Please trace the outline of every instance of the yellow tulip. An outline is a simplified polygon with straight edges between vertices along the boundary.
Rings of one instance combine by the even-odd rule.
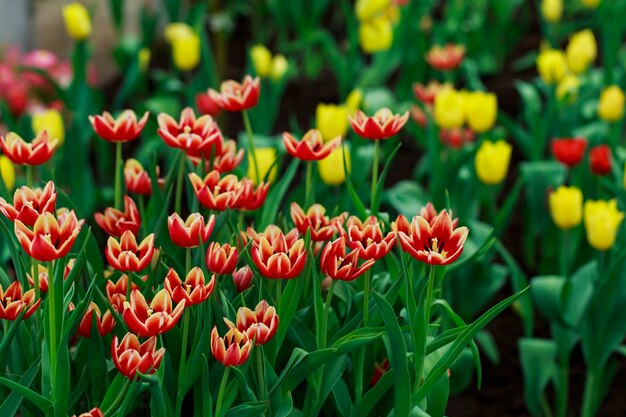
[[[566,48],[566,57],[568,66],[571,71],[578,74],[586,71],[589,66],[597,57],[597,45],[592,30],[586,29],[573,34]]]
[[[151,56],[151,52],[149,48],[144,47],[139,50],[138,54],[138,58],[139,68],[142,73],[145,73],[149,67]]]
[[[495,123],[498,111],[497,97],[494,93],[474,92],[465,95],[464,100],[464,107],[466,114],[468,124],[472,130],[479,133],[487,131],[491,129]]]
[[[316,109],[316,127],[321,133],[324,140],[325,141],[331,140],[338,136],[344,137],[346,134],[349,126],[347,106],[340,105],[319,103]]]
[[[600,96],[598,107],[598,116],[602,119],[609,122],[615,122],[621,119],[624,114],[625,99],[624,92],[616,85],[612,85],[603,89]]]
[[[58,110],[50,109],[32,114],[31,127],[36,136],[44,130],[47,130],[50,140],[58,139],[58,146],[62,145],[64,141],[65,135],[63,119]]]
[[[359,27],[359,42],[362,50],[366,53],[373,53],[388,50],[391,46],[393,42],[393,29],[391,21],[384,17],[378,17],[361,23]]]
[[[167,42],[171,44],[173,43],[175,39],[180,38],[188,37],[194,34],[194,30],[188,24],[180,22],[174,22],[176,23],[171,23],[166,26],[164,31],[164,35]]]
[[[282,79],[289,69],[289,63],[285,56],[281,54],[277,54],[272,59],[270,75],[271,79],[275,81]]]
[[[277,158],[277,153],[275,148],[266,147],[264,148],[256,148],[254,153],[258,164],[258,171],[261,182],[263,181],[267,174],[267,179],[270,183],[276,180],[278,170],[278,166],[273,164]],[[256,185],[260,182],[256,175],[254,159],[249,153],[248,158],[248,171],[247,175]]]
[[[318,171],[323,182],[328,185],[335,186],[343,184],[346,178],[344,167],[344,149],[345,151],[345,164],[349,174],[351,171],[351,161],[349,148],[344,145],[336,149],[326,158],[318,162]]]
[[[541,8],[541,12],[545,20],[551,23],[554,23],[560,21],[563,13],[563,0],[542,0],[540,8]]]
[[[626,163],[624,166],[623,183],[624,188],[626,189]]]
[[[250,49],[250,55],[251,59],[256,75],[263,78],[267,77],[270,75],[272,68],[272,55],[270,51],[263,45],[258,44],[254,46]]]
[[[187,36],[183,36],[175,37],[172,42],[172,55],[174,64],[176,68],[182,71],[189,71],[194,69],[198,64],[200,60],[200,38],[196,33],[192,33]]]
[[[614,244],[619,227],[624,217],[624,213],[617,210],[617,201],[614,199],[607,201],[600,200],[596,201],[589,200],[585,202],[584,209],[584,220],[587,237],[589,244],[595,249],[604,251],[610,249]]]
[[[63,15],[67,32],[69,36],[78,41],[86,39],[91,35],[92,29],[91,20],[88,12],[84,5],[77,2],[72,2],[63,7]]]
[[[465,98],[463,93],[451,88],[447,89],[444,89],[437,94],[435,98],[434,109],[434,118],[437,125],[441,128],[447,129],[460,128],[463,124],[465,120]]]
[[[356,111],[360,109],[361,104],[363,100],[363,92],[359,89],[355,89],[350,92],[345,101],[345,106],[347,109],[349,115],[355,115]]]
[[[548,49],[540,52],[536,62],[539,74],[546,84],[553,84],[559,82],[565,75],[567,71],[567,63],[565,55],[562,51],[553,49]]]
[[[15,169],[13,164],[6,155],[0,155],[0,174],[6,188],[9,192],[13,190],[15,183]]]
[[[361,22],[370,20],[386,12],[391,4],[391,0],[357,0],[355,7],[356,16]]]
[[[601,0],[582,0],[582,5],[585,7],[590,9],[597,8],[601,2]]]
[[[566,230],[575,227],[581,223],[583,215],[583,196],[582,191],[576,187],[559,186],[556,191],[552,191],[549,195],[549,204],[551,216],[554,222],[559,229]]]
[[[579,86],[580,86],[580,81],[576,75],[572,74],[568,74],[558,83],[556,91],[556,95],[559,100],[563,100],[568,99],[568,103],[572,103],[576,100]]]
[[[494,185],[500,183],[505,179],[508,169],[512,150],[512,146],[502,139],[496,142],[484,141],[479,148],[475,156],[475,167],[477,175],[481,182],[488,185]]]

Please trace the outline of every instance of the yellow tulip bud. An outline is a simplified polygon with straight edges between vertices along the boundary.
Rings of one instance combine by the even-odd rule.
[[[582,191],[576,187],[559,186],[556,191],[549,192],[549,204],[551,216],[554,222],[559,229],[566,230],[575,227],[581,223],[583,215],[583,196]]]
[[[363,92],[359,89],[355,89],[350,92],[345,101],[345,106],[347,109],[349,115],[355,115],[356,111],[360,109],[361,104],[363,100]]]
[[[6,155],[0,155],[0,174],[6,188],[9,192],[13,190],[15,183],[15,169],[13,164]]]
[[[325,141],[331,140],[338,136],[344,137],[347,132],[349,124],[348,117],[348,112],[346,106],[340,105],[319,103],[316,109],[316,127],[321,133],[324,140]]]
[[[200,60],[200,38],[197,34],[193,33],[188,36],[175,37],[172,42],[172,55],[174,64],[176,68],[182,71],[189,71],[194,69],[198,64]]]
[[[88,12],[84,5],[77,2],[73,2],[63,7],[63,15],[67,32],[69,36],[78,41],[86,39],[91,35],[92,29],[90,17]]]
[[[391,0],[357,0],[355,6],[355,10],[357,18],[361,21],[367,21],[372,19],[386,12],[391,4]]]
[[[272,60],[272,64],[271,68],[270,77],[275,81],[282,79],[289,69],[289,63],[285,56],[281,54],[276,54]]]
[[[345,164],[349,174],[351,171],[351,161],[349,148],[344,145],[339,147],[329,154],[329,156],[318,162],[318,171],[323,182],[328,185],[336,186],[343,184],[346,178],[344,167],[344,151],[345,153]]]
[[[494,185],[500,183],[505,179],[508,169],[512,151],[512,146],[502,139],[496,142],[484,141],[480,146],[475,156],[475,167],[477,175],[481,182],[488,185]]]
[[[53,109],[49,109],[40,112],[34,113],[31,120],[31,127],[36,136],[44,130],[46,130],[50,139],[58,139],[58,146],[62,145],[64,141],[65,135],[63,119],[59,111]]]
[[[464,100],[464,106],[468,124],[473,131],[480,133],[490,130],[495,123],[498,110],[497,97],[494,93],[474,92],[465,95]]]
[[[185,23],[179,22],[174,22],[176,23],[171,23],[166,26],[164,31],[164,35],[167,42],[171,44],[173,43],[175,39],[180,38],[188,37],[193,35],[194,33],[193,29],[189,25]]]
[[[598,107],[598,116],[602,119],[609,122],[615,122],[619,120],[623,117],[624,113],[625,98],[624,93],[616,84],[603,89],[600,96]]]
[[[460,128],[463,124],[465,120],[465,100],[464,93],[458,91],[451,88],[447,89],[444,89],[437,94],[435,98],[434,109],[434,118],[437,125],[441,128],[447,129]]]
[[[588,242],[595,249],[604,251],[610,249],[614,244],[619,227],[624,217],[624,213],[617,210],[617,201],[613,199],[608,201],[603,200],[593,201],[589,200],[585,202],[584,209],[584,221]]]
[[[149,67],[151,56],[151,52],[149,48],[144,47],[139,50],[138,54],[138,58],[139,68],[142,73],[145,73]]]
[[[623,182],[623,186],[626,190],[626,163],[624,166]]]
[[[587,8],[592,9],[597,8],[601,2],[601,0],[582,0],[582,5]]]
[[[388,50],[391,46],[393,42],[393,29],[391,21],[384,17],[379,17],[361,23],[359,27],[359,42],[362,50],[366,53],[373,53]]]
[[[270,75],[272,68],[272,55],[270,51],[264,46],[259,44],[254,46],[250,49],[250,55],[251,59],[256,75],[263,78],[267,77]]]
[[[572,103],[576,100],[579,86],[580,86],[580,81],[577,76],[572,74],[568,74],[558,83],[556,91],[556,95],[559,100],[563,100],[568,99],[568,103]]]
[[[398,6],[392,5],[386,9],[384,15],[393,25],[397,24],[399,21],[401,16],[400,9]]]
[[[264,148],[256,148],[254,153],[256,157],[256,161],[258,164],[258,173],[261,180],[257,179],[254,160],[250,154],[248,156],[248,170],[247,177],[251,179],[256,184],[265,179],[266,175],[269,182],[272,182],[276,180],[278,170],[278,166],[273,164],[277,158],[277,153],[275,148],[266,147]]]
[[[586,71],[589,66],[597,57],[597,47],[595,38],[592,31],[588,29],[586,29],[573,34],[566,48],[566,56],[569,69],[573,72],[578,74]]]
[[[541,8],[541,12],[545,20],[551,23],[554,23],[560,21],[563,13],[563,0],[542,0],[540,8]]]
[[[536,62],[537,64],[537,69],[544,82],[548,84],[553,84],[558,82],[565,76],[567,69],[567,64],[565,55],[562,51],[553,49],[548,49],[540,52]]]

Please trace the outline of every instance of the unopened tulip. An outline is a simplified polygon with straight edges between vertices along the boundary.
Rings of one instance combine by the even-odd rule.
[[[624,93],[620,87],[616,85],[612,85],[603,89],[600,96],[597,113],[600,118],[608,122],[615,122],[621,119],[624,115],[625,97]]]
[[[345,101],[345,106],[348,112],[348,116],[351,116],[355,114],[358,109],[359,111],[363,98],[363,92],[359,89],[353,89],[348,95]]]
[[[610,249],[614,244],[619,227],[624,217],[624,213],[617,209],[617,199],[606,201],[601,200],[595,201],[589,200],[585,202],[584,209],[584,221],[588,242],[595,249],[603,251]]]
[[[38,111],[33,114],[31,119],[32,129],[35,135],[40,135],[43,131],[47,131],[48,137],[52,140],[58,140],[58,146],[60,146],[64,143],[65,133],[63,119],[59,111],[54,109],[47,109],[49,110]]]
[[[558,82],[556,91],[556,95],[557,99],[562,101],[567,99],[567,102],[571,104],[575,102],[577,98],[579,88],[581,83],[579,79],[576,75],[572,74],[567,74]]]
[[[224,336],[220,337],[216,326],[214,326],[211,335],[211,351],[214,357],[225,366],[238,366],[244,364],[247,360],[251,351],[253,342],[249,338],[247,333],[238,331],[237,328],[230,328]]]
[[[364,260],[359,266],[359,250],[353,250],[348,255],[346,247],[345,239],[339,238],[334,241],[326,243],[320,256],[320,268],[322,273],[328,276],[332,279],[336,279],[344,281],[350,281],[354,280],[360,276],[374,265],[375,259],[370,259]]]
[[[316,108],[316,127],[321,133],[325,142],[336,138],[337,137],[345,137],[348,129],[348,111],[346,106],[340,105],[319,103]]]
[[[587,145],[586,139],[582,138],[561,138],[552,140],[552,151],[556,160],[569,167],[575,166],[581,162],[584,156]]]
[[[345,154],[345,168],[347,168],[348,174],[351,170],[351,161],[349,148],[344,145],[331,152],[329,156],[318,162],[318,169],[320,177],[325,184],[333,186],[337,186],[343,184],[346,179],[346,173],[344,167],[344,152]]]
[[[589,9],[593,9],[598,7],[602,0],[581,0],[583,6]]]
[[[434,120],[440,128],[450,129],[455,128],[460,128],[463,124],[465,120],[465,113],[464,94],[453,89],[447,89],[438,93],[435,99],[434,110]]]
[[[487,131],[491,129],[495,123],[498,111],[497,97],[494,93],[474,92],[467,94],[464,98],[464,107],[466,114],[468,124],[473,131],[479,133]]]
[[[542,15],[547,22],[554,23],[560,21],[563,13],[563,0],[542,0],[540,8]]]
[[[385,17],[381,16],[361,23],[359,26],[359,43],[363,51],[369,54],[387,50],[392,46],[393,40],[393,26],[392,21]]]
[[[559,229],[566,230],[575,227],[581,223],[583,215],[583,195],[581,190],[576,187],[559,186],[556,191],[552,191],[549,195],[549,204],[551,217]]]
[[[232,274],[233,279],[237,292],[241,293],[250,287],[252,281],[253,275],[252,269],[246,265],[234,271]]]
[[[131,380],[135,379],[137,372],[144,374],[151,374],[155,372],[164,356],[165,352],[165,348],[156,349],[157,338],[153,336],[142,344],[138,340],[137,336],[131,333],[127,333],[119,344],[117,335],[114,336],[111,344],[111,354],[113,362],[115,366],[121,374]]]
[[[505,179],[508,169],[512,151],[512,146],[503,140],[500,140],[496,142],[484,141],[481,145],[476,153],[475,160],[475,167],[477,175],[481,182],[488,185],[492,185],[500,183]]]
[[[101,337],[110,333],[115,326],[115,320],[112,313],[108,308],[103,315],[97,304],[91,301],[84,315],[79,324],[77,330],[77,334],[83,337],[87,338],[91,337],[92,328],[92,324],[95,320],[96,327],[95,329]]]
[[[92,29],[91,20],[87,10],[83,4],[76,2],[72,2],[63,7],[63,18],[64,16],[66,30],[70,37],[79,41],[87,38],[91,35]]]
[[[232,274],[236,266],[238,258],[238,251],[236,247],[234,247],[227,243],[223,244],[219,244],[218,242],[212,242],[207,251],[206,258],[207,269],[215,274],[222,275]]]
[[[192,33],[187,36],[181,36],[173,38],[172,47],[172,57],[175,67],[182,71],[190,71],[197,67],[200,61],[201,53],[201,39],[196,33]]]
[[[539,74],[546,84],[554,84],[559,82],[565,75],[567,71],[567,64],[565,55],[562,51],[553,49],[547,49],[540,52],[536,62],[537,68]]]
[[[250,56],[256,75],[263,78],[270,76],[272,65],[272,55],[270,51],[263,45],[257,44],[250,49]]]
[[[357,0],[354,7],[357,18],[361,21],[366,21],[371,19],[382,14],[389,8],[391,4],[391,0]]]
[[[590,150],[589,156],[590,160],[590,166],[593,173],[597,175],[608,175],[611,171],[611,148],[607,145],[598,145]]]
[[[266,178],[269,183],[273,182],[276,180],[278,169],[278,165],[275,163],[277,159],[277,153],[275,148],[271,147],[266,147],[262,148],[254,148],[255,159],[249,153],[248,158],[248,170],[247,177],[252,180],[256,184],[258,184]],[[258,170],[257,170],[254,163],[258,163]],[[257,179],[257,171],[259,177]]]
[[[572,35],[566,49],[566,53],[567,63],[570,70],[575,73],[578,74],[586,71],[589,66],[597,58],[597,44],[593,32],[589,29],[576,32]]]
[[[273,57],[271,65],[271,70],[269,75],[272,80],[278,81],[283,78],[289,69],[289,62],[285,56],[281,54],[278,54]]]
[[[5,186],[8,191],[14,190],[15,182],[15,169],[13,164],[10,160],[6,155],[0,155],[0,175]]]

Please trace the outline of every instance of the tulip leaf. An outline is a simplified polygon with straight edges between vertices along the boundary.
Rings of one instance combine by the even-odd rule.
[[[366,392],[357,404],[357,416],[367,416],[376,406],[385,395],[390,388],[395,384],[395,367],[385,372],[375,385]]]
[[[302,282],[297,278],[288,281],[282,294],[281,299],[290,301],[280,303],[278,313],[281,325],[279,326],[274,339],[277,341],[275,343],[277,347],[282,346],[286,334],[291,328],[291,323],[294,318],[299,303],[302,290]],[[312,266],[313,261],[309,259],[305,268],[305,274],[311,274]]]
[[[285,196],[295,176],[300,160],[294,157],[285,172],[281,175],[281,179],[275,184],[271,186],[266,200],[263,206],[258,227],[262,230],[274,222],[277,216],[281,202]]]
[[[345,176],[346,186],[348,190],[351,199],[360,218],[367,218],[367,210],[365,206],[359,197],[352,183],[350,174],[350,170],[347,165],[346,158],[346,148],[342,144],[343,160],[342,158],[344,172]]]
[[[597,267],[597,261],[590,261],[577,270],[566,282],[562,290],[562,310],[563,318],[570,326],[577,326],[584,315],[587,308],[592,298],[595,288],[594,283],[597,279],[598,272]]]
[[[228,417],[254,417],[262,415],[267,408],[267,403],[263,401],[254,401],[238,405],[228,410],[225,416]]]
[[[428,200],[421,185],[414,181],[410,180],[404,180],[397,183],[385,191],[388,202],[394,208],[401,214],[407,217],[412,218],[415,214],[419,213],[420,209],[425,206]]]
[[[546,318],[552,322],[556,322],[565,325],[562,314],[561,295],[565,287],[566,279],[560,276],[538,276],[531,279],[530,290],[536,305],[539,310]]]
[[[51,401],[25,386],[18,382],[12,380],[5,377],[0,377],[0,384],[8,388],[12,391],[17,393],[26,399],[38,408],[45,413],[50,413],[53,405]]]
[[[347,385],[343,379],[339,379],[333,388],[332,393],[336,411],[338,416],[345,417],[350,417],[356,414],[356,408],[351,399],[351,395]]]
[[[377,214],[380,206],[380,202],[382,194],[384,187],[384,182],[389,170],[392,165],[393,160],[396,154],[403,144],[400,141],[393,150],[388,157],[385,158],[386,162],[376,185],[376,192],[374,197],[374,201],[371,202],[371,210],[373,214]]]
[[[388,337],[391,348],[389,353],[391,368],[395,369],[394,406],[394,417],[408,417],[410,410],[411,385],[406,355],[406,345],[405,340],[392,307],[379,292],[373,291],[373,297],[378,305],[388,332]]]
[[[24,397],[22,394],[17,391],[12,391],[1,404],[0,409],[0,416],[13,416],[17,415],[17,411]],[[35,360],[22,376],[18,382],[22,386],[28,388],[33,381],[39,370],[39,363]]]
[[[11,255],[18,280],[23,288],[28,288],[28,284],[26,276],[27,272],[26,267],[23,260],[21,256],[21,252],[18,248],[14,234],[9,232],[9,229],[6,224],[10,222],[3,217],[0,221],[0,229],[4,235],[6,244],[8,244]]]
[[[118,397],[123,394],[123,391],[128,380],[125,376],[118,372],[113,380],[109,385],[105,396],[100,405],[100,409],[104,411],[108,410],[113,404],[115,404]]]
[[[538,416],[542,415],[540,403],[541,403],[541,398],[546,387],[556,370],[556,356],[557,348],[556,343],[552,340],[547,340],[531,338],[523,338],[519,340],[520,360],[524,377],[524,392],[525,402],[530,412],[534,416]]]

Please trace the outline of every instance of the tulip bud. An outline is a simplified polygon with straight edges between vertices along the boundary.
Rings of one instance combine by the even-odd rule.
[[[388,50],[391,46],[393,42],[393,31],[392,22],[388,19],[384,17],[379,17],[361,23],[359,27],[359,42],[362,50],[366,53],[373,53]]]
[[[142,73],[144,73],[148,70],[150,62],[151,56],[151,52],[149,48],[144,47],[139,50],[138,54],[138,58],[139,68]]]
[[[512,150],[512,146],[503,140],[500,140],[496,142],[484,141],[478,150],[475,157],[475,166],[477,175],[481,182],[488,185],[494,185],[503,181],[506,176],[508,169]]]
[[[536,62],[539,74],[546,84],[553,84],[558,82],[565,76],[567,68],[567,64],[565,55],[562,51],[553,49],[547,49],[540,52]]]
[[[604,251],[610,249],[614,244],[619,227],[624,217],[624,213],[617,210],[617,201],[614,199],[607,201],[602,200],[594,201],[589,200],[585,202],[584,209],[584,220],[587,237],[589,244],[595,249]]]
[[[252,280],[253,276],[253,272],[249,266],[246,265],[234,271],[232,275],[235,286],[238,292],[241,293],[250,287]]]
[[[174,64],[180,71],[189,71],[195,68],[198,64],[200,60],[200,38],[196,33],[192,33],[187,36],[183,36],[175,37],[172,42],[172,56]]]
[[[259,178],[256,177],[257,171],[255,168],[255,159],[249,153],[248,158],[248,170],[247,177],[251,179],[256,184],[258,184],[265,179],[266,175],[268,181],[271,182],[276,181],[278,164],[274,164],[277,158],[276,148],[265,147],[267,148],[256,148],[254,152],[256,159],[256,163],[258,163],[258,172]]]
[[[556,191],[549,192],[549,204],[551,216],[554,222],[559,229],[566,230],[572,228],[580,224],[582,220],[583,202],[583,196],[581,190],[576,187],[559,186]]]
[[[345,164],[349,174],[351,171],[351,162],[349,148],[342,146],[331,152],[329,156],[318,162],[318,168],[321,179],[326,185],[337,186],[343,184],[346,178],[344,168],[344,151],[345,153]]]
[[[598,145],[590,150],[589,156],[590,162],[590,166],[593,173],[597,175],[608,175],[611,171],[611,148],[607,145]]]
[[[346,106],[331,104],[325,104],[321,103],[317,105],[316,112],[316,127],[321,133],[324,141],[330,141],[338,136],[345,137],[349,125],[348,116],[348,111]]]
[[[495,123],[498,111],[497,100],[497,96],[492,93],[475,92],[465,95],[464,106],[466,113],[468,124],[473,131],[479,133],[487,131],[491,129]]]
[[[165,28],[164,33],[165,38],[168,43],[172,44],[176,38],[188,37],[194,34],[193,29],[188,24],[180,22],[177,22],[168,24]]]
[[[603,89],[600,96],[598,107],[598,116],[602,119],[608,122],[615,122],[619,120],[623,117],[624,113],[625,98],[624,93],[618,85],[612,85]]]
[[[272,60],[272,62],[270,74],[270,78],[275,81],[282,79],[289,69],[289,63],[285,56],[281,54],[277,54]]]
[[[91,35],[92,29],[90,17],[88,12],[84,5],[78,2],[74,2],[67,5],[63,8],[63,15],[65,22],[66,30],[70,37],[71,37],[75,40],[80,41],[87,38]]]
[[[263,78],[267,77],[270,75],[272,67],[272,55],[270,51],[263,45],[254,45],[250,50],[250,56],[256,75]]]
[[[8,191],[12,191],[14,187],[15,183],[15,169],[13,164],[6,155],[0,155],[0,173],[5,186]]]
[[[597,47],[595,38],[592,31],[588,29],[586,29],[573,34],[566,48],[566,57],[568,66],[571,71],[577,74],[587,71],[588,66],[597,58]]]
[[[390,0],[357,0],[355,6],[355,11],[357,18],[361,21],[365,21],[370,20],[383,13],[388,9],[391,4]]]
[[[434,117],[435,121],[440,128],[448,129],[459,128],[462,126],[465,120],[464,101],[464,97],[462,93],[453,89],[445,89],[435,96],[434,113]]]
[[[64,128],[63,119],[59,111],[53,109],[49,109],[44,111],[33,113],[31,123],[33,132],[37,135],[41,134],[46,129],[48,136],[51,140],[57,139],[58,141],[57,147],[63,144],[65,135]]]
[[[582,5],[586,8],[591,9],[597,8],[599,5],[601,1],[602,0],[581,0]]]
[[[573,103],[577,99],[577,95],[580,84],[580,81],[576,75],[571,74],[567,74],[557,85],[556,94],[557,99],[561,101],[567,100],[567,103]]]
[[[345,106],[347,109],[349,116],[353,116],[360,107],[363,100],[363,92],[359,89],[353,89],[348,95],[345,101]]]
[[[542,0],[541,7],[540,5],[542,15],[547,22],[554,23],[560,21],[563,13],[563,0]]]

